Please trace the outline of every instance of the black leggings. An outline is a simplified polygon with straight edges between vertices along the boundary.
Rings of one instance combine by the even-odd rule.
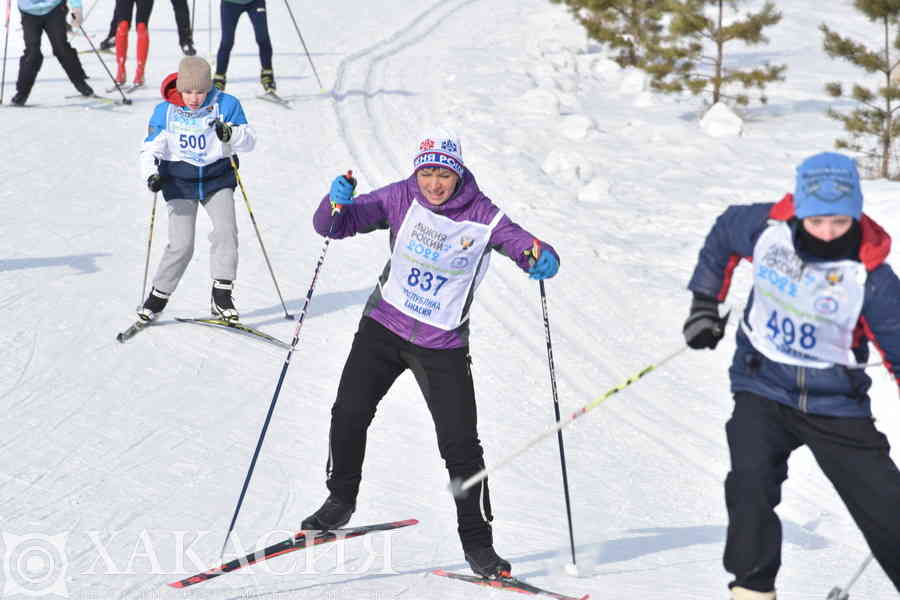
[[[361,322],[343,371],[336,400],[332,410],[327,486],[331,493],[348,502],[355,502],[360,483],[368,429],[380,401],[401,373],[411,370],[424,396],[435,426],[439,450],[451,479],[465,479],[484,468],[482,447],[477,432],[477,414],[468,347],[436,350],[419,347],[403,339],[372,319],[364,317]],[[491,512],[486,480],[470,488],[468,496],[456,500],[459,537],[466,550],[492,545]]]
[[[217,54],[216,73],[221,74],[226,74],[230,58],[230,54],[234,44],[236,26],[241,15],[246,12],[251,21],[259,49],[259,55],[262,69],[272,69],[272,59],[273,51],[268,31],[266,7],[265,0],[255,0],[247,4],[239,4],[221,0],[221,39]]]
[[[43,55],[41,51],[41,36],[45,31],[49,39],[53,52],[71,81],[77,84],[84,82],[86,77],[76,51],[67,41],[66,23],[67,7],[63,2],[45,15],[33,15],[21,11],[21,19],[25,49],[20,59],[16,90],[27,97],[31,90],[43,62]]]
[[[113,19],[116,25],[122,21],[127,21],[131,25],[133,12],[136,4],[136,23],[141,23],[148,24],[149,19],[152,12],[154,0],[116,0],[114,15]]]

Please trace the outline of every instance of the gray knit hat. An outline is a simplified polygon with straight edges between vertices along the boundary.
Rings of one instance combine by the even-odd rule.
[[[179,92],[194,91],[208,91],[212,88],[211,69],[209,64],[205,59],[198,56],[185,56],[180,62],[178,72],[176,87]]]

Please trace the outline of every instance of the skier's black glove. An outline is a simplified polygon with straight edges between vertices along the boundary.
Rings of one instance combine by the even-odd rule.
[[[147,186],[150,191],[155,193],[160,191],[162,187],[163,182],[161,176],[155,173],[150,175],[147,181]]]
[[[230,140],[232,135],[232,127],[231,125],[220,120],[216,120],[214,123],[215,132],[220,141],[227,144]]]
[[[722,338],[729,315],[727,314],[723,317],[719,316],[718,301],[710,297],[695,293],[691,304],[690,313],[683,327],[684,338],[688,346],[693,349],[714,349]]]

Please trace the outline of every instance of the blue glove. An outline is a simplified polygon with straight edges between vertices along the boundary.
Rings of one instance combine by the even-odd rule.
[[[529,269],[530,279],[539,280],[547,279],[552,277],[557,273],[559,266],[559,262],[555,255],[550,251],[542,251],[537,259]]]
[[[353,203],[353,196],[356,184],[356,180],[352,176],[348,178],[346,175],[340,175],[334,179],[331,185],[329,196],[332,204],[339,205],[349,205]]]

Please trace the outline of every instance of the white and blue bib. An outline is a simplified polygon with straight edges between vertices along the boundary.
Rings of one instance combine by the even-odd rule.
[[[795,250],[790,227],[784,222],[771,222],[754,247],[753,259],[754,279],[753,305],[746,320],[742,320],[742,328],[755,348],[771,360],[791,365],[824,369],[838,364],[852,366],[857,364],[851,349],[853,333],[862,310],[867,272],[863,263],[852,260],[804,263]]]
[[[218,102],[194,111],[174,104],[169,106],[166,117],[166,134],[168,138],[168,149],[172,160],[186,162],[195,166],[205,166],[225,157],[223,145],[216,135],[212,124],[220,115]]]
[[[468,221],[456,221],[430,211],[414,200],[406,214],[397,235],[391,258],[391,267],[387,281],[381,287],[382,297],[401,312],[429,325],[448,331],[456,329],[468,318],[468,312],[464,313],[467,299],[480,283],[488,268],[490,253],[487,249],[491,235],[503,214],[500,210],[489,225]]]

